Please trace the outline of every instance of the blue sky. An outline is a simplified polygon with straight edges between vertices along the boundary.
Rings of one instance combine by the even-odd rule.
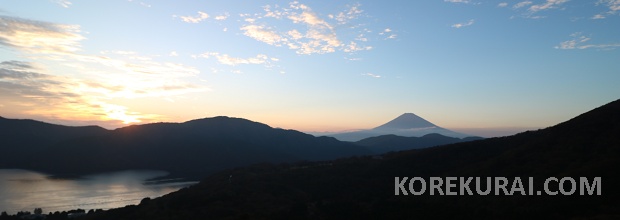
[[[137,0],[84,1],[73,0],[35,1],[6,0],[0,6],[0,116],[12,118],[32,118],[49,122],[73,125],[96,124],[109,128],[160,121],[181,121],[221,115],[241,117],[279,127],[307,131],[340,131],[375,127],[405,112],[412,112],[440,126],[482,135],[482,130],[512,128],[509,133],[525,129],[551,126],[620,97],[620,0],[580,1],[557,0],[507,1],[440,0],[428,1],[163,1]]]

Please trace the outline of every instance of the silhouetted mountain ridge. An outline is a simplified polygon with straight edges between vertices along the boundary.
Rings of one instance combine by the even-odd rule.
[[[0,117],[0,139],[2,143],[0,146],[2,153],[0,153],[0,168],[5,167],[12,167],[17,168],[22,167],[11,165],[18,163],[24,163],[25,158],[31,158],[38,155],[43,151],[50,147],[52,143],[56,143],[68,140],[105,134],[109,130],[96,126],[85,126],[77,127],[58,125],[27,119],[9,119]]]
[[[195,120],[182,123],[156,123],[140,125],[134,125],[113,130],[91,127],[71,127],[55,125],[29,120],[17,120],[7,119],[2,121],[3,137],[7,144],[0,147],[5,152],[10,152],[1,156],[0,168],[22,168],[64,175],[73,175],[131,169],[152,169],[169,171],[178,176],[196,178],[226,168],[264,162],[278,163],[305,160],[323,160],[371,153],[365,148],[326,137],[317,137],[292,130],[275,129],[263,124],[240,118],[215,117]],[[29,140],[34,140],[27,148],[23,145]],[[41,135],[31,135],[35,131]]]
[[[373,129],[377,130],[382,129],[407,129],[418,128],[435,127],[439,127],[434,124],[412,113],[404,113],[396,118],[384,124]]]

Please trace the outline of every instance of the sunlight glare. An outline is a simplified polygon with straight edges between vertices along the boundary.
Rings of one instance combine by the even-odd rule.
[[[123,124],[128,124],[141,122],[142,121],[138,119],[140,117],[135,115],[129,114],[129,116],[126,110],[126,107],[122,106],[107,104],[106,104],[104,108],[107,113],[107,118],[115,120],[119,120],[123,122]]]

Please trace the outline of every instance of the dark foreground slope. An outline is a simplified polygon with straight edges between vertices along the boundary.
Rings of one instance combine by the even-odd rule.
[[[324,160],[355,155],[370,154],[368,150],[350,143],[340,142],[333,138],[325,137],[316,137],[292,130],[275,129],[263,124],[239,118],[216,117],[190,121],[183,123],[160,123],[131,126],[110,131],[98,132],[71,137],[39,139],[37,135],[30,135],[6,137],[12,141],[0,147],[5,150],[21,149],[25,147],[20,143],[35,139],[40,146],[37,150],[18,150],[10,156],[18,159],[2,163],[0,168],[16,168],[36,170],[62,175],[72,175],[132,169],[152,169],[169,171],[176,176],[192,178],[202,178],[208,174],[227,168],[265,162],[278,163],[305,160]],[[50,131],[43,131],[41,135],[50,136]],[[56,129],[70,129],[63,126],[57,126]]]
[[[550,219],[615,219],[620,218],[620,183],[617,169],[620,165],[620,101],[615,101],[567,121],[546,129],[505,137],[388,154],[381,157],[362,157],[338,160],[325,163],[312,163],[293,165],[264,165],[233,169],[213,175],[194,186],[153,200],[144,200],[140,205],[127,207],[87,216],[87,219],[387,219],[404,218],[411,219],[446,218],[521,219],[525,218]],[[423,177],[428,181],[430,177],[508,177],[511,186],[515,177],[523,179],[527,193],[527,177],[534,177],[534,191],[543,190],[543,181],[549,177],[573,177],[578,181],[580,177],[601,177],[602,195],[579,195],[579,189],[572,195],[541,196],[516,194],[512,196],[501,195],[443,196],[426,194],[418,196],[395,195],[395,177]],[[557,192],[557,186],[552,183],[550,189]],[[469,186],[475,191],[475,183]]]

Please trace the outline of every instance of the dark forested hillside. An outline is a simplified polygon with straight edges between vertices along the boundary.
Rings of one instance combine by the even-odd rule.
[[[0,153],[0,168],[19,168],[25,164],[29,164],[31,160],[37,160],[44,156],[43,152],[47,151],[56,143],[68,140],[105,134],[109,130],[96,126],[92,126],[74,127],[57,125],[31,120],[24,119],[20,120],[16,119],[7,119],[0,116],[0,149],[3,153]]]
[[[381,157],[360,157],[323,162],[317,162],[286,165],[271,165],[267,164],[233,169],[218,173],[189,188],[155,199],[143,201],[140,205],[127,207],[87,216],[87,219],[320,219],[392,219],[396,218],[445,219],[461,218],[478,219],[616,219],[620,218],[620,181],[616,168],[620,166],[620,99],[550,128],[505,137],[453,144],[444,146],[386,154]],[[576,179],[601,177],[601,195],[520,195],[470,195],[445,196],[424,194],[419,196],[407,195],[395,195],[395,177],[422,177],[427,180],[432,177],[505,177],[511,180],[518,176],[524,180],[532,176],[535,190],[543,190],[543,183],[547,177],[572,177]],[[549,187],[557,191],[558,185]]]

